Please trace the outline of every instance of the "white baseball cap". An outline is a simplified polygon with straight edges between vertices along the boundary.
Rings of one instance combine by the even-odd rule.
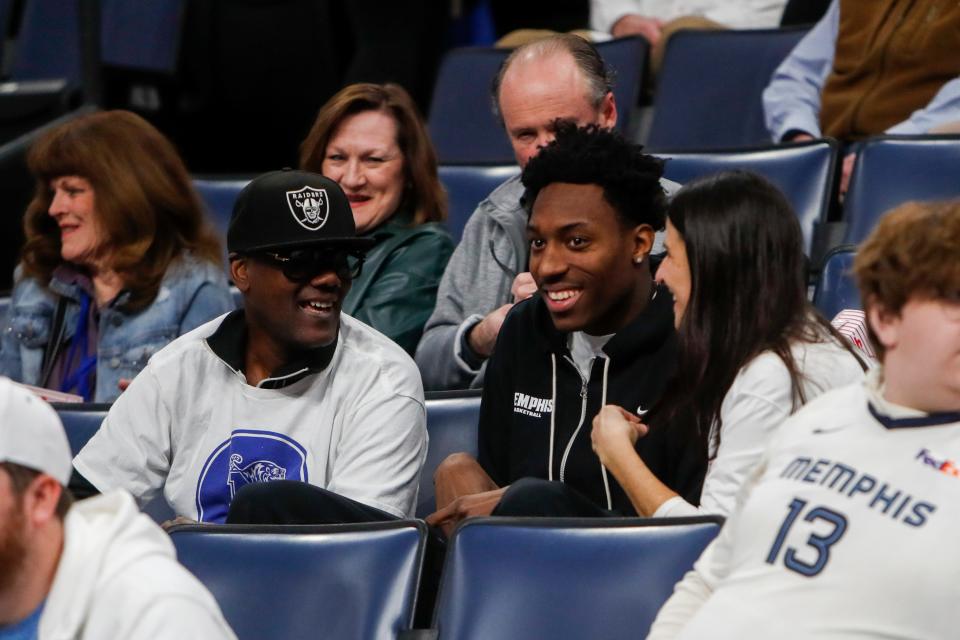
[[[72,472],[72,455],[62,423],[55,410],[46,402],[29,391],[15,384],[7,378],[0,377],[0,462],[11,462],[49,475],[58,480],[62,485],[67,486]]]

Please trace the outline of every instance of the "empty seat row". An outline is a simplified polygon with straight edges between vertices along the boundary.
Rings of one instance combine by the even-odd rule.
[[[861,243],[884,212],[907,201],[960,197],[960,182],[953,178],[960,170],[960,136],[879,136],[863,143],[859,152],[844,207],[845,243]],[[665,152],[656,154],[666,159],[665,177],[682,184],[694,178],[722,170],[739,169],[751,170],[768,178],[784,192],[797,213],[808,254],[815,255],[817,228],[827,223],[834,202],[840,159],[840,147],[831,139],[805,143],[734,150]],[[440,166],[439,175],[449,195],[449,214],[447,225],[455,241],[459,241],[466,223],[480,201],[505,180],[520,173],[515,163],[496,166]],[[198,178],[193,181],[224,238],[235,197],[249,178]]]
[[[774,70],[806,33],[805,26],[779,29],[700,31],[681,31],[670,38],[657,82],[648,146],[653,149],[673,151],[753,146],[770,143],[762,112],[761,95]],[[442,164],[505,164],[513,162],[513,154],[501,127],[490,111],[490,90],[494,76],[510,50],[474,47],[450,50],[444,58],[435,83],[429,115],[429,128]],[[647,51],[646,42],[638,38],[626,38],[597,44],[598,51],[615,73],[615,93],[621,130],[630,131],[632,111],[645,80]]]
[[[155,71],[172,72],[177,67],[177,51],[184,8],[184,0],[156,0],[133,4],[124,0],[102,0],[99,4],[101,56],[104,64]],[[15,58],[10,66],[10,76],[15,81],[60,79],[75,87],[81,83],[81,63],[82,2],[55,0],[25,0],[16,42]],[[6,35],[6,22],[11,16],[12,0],[0,0],[0,23]]]
[[[514,155],[501,125],[491,111],[491,89],[497,70],[510,53],[508,49],[470,47],[452,50],[444,57],[435,82],[429,113],[428,128],[442,164],[508,164],[514,162]],[[623,131],[629,131],[631,111],[629,105],[636,104],[646,68],[648,45],[641,37],[630,37],[597,44],[597,48],[604,60],[615,72],[613,91],[619,110],[618,127]]]
[[[662,603],[668,598],[674,586],[718,532],[722,520],[713,516],[667,520],[478,518],[460,524],[449,544],[432,626],[439,638],[516,640],[532,638],[603,638],[611,640],[644,637]],[[356,525],[296,526],[184,525],[170,531],[179,559],[210,589],[239,638],[376,638],[401,637],[412,625],[427,533],[422,520]]]

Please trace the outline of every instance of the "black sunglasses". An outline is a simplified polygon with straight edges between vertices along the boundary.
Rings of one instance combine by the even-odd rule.
[[[357,250],[321,248],[310,248],[279,252],[265,251],[258,254],[261,258],[265,258],[280,270],[289,281],[300,283],[307,282],[319,273],[333,270],[339,278],[353,280],[361,274],[365,256],[363,251]]]

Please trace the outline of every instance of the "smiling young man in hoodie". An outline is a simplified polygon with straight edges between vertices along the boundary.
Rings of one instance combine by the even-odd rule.
[[[529,215],[530,268],[538,293],[515,307],[505,321],[487,369],[479,426],[479,458],[456,453],[441,466],[436,477],[439,510],[428,521],[449,529],[461,518],[471,515],[634,515],[630,502],[591,450],[589,422],[601,407],[617,398],[642,414],[660,397],[675,362],[675,344],[671,300],[654,285],[649,257],[656,230],[663,228],[666,198],[660,184],[663,164],[614,132],[591,126],[582,128],[559,124],[556,139],[529,162],[523,173],[524,199]],[[641,439],[641,451],[649,445]]]
[[[75,504],[65,486],[71,474],[71,455],[65,432],[53,408],[5,378],[0,378],[0,638],[55,640],[165,639],[182,638],[236,639],[214,600],[204,586],[176,561],[173,545],[167,535],[145,515],[141,515],[129,494],[117,491]]]

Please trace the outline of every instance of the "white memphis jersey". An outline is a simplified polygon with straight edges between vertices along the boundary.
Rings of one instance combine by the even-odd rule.
[[[870,401],[871,392],[861,383],[824,394],[783,425],[744,501],[695,566],[696,573],[713,592],[677,637],[688,639],[719,638],[960,638],[960,470],[960,415],[895,420],[881,414]]]
[[[296,480],[316,485],[400,517],[413,516],[419,476],[426,453],[425,407],[419,373],[411,358],[390,339],[343,313],[336,351],[325,369],[278,389],[253,387],[216,355],[205,340],[219,327],[219,318],[181,337],[157,353],[112,407],[101,428],[74,459],[75,468],[101,491],[124,488],[143,505],[161,491],[177,514],[205,522],[223,522],[236,491],[246,484],[276,480]]]

